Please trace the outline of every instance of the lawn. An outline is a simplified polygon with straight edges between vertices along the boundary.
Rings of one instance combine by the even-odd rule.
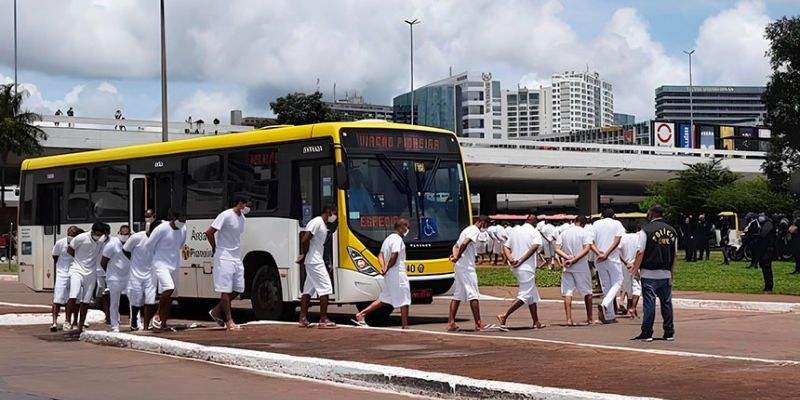
[[[17,264],[13,263],[9,265],[6,261],[5,263],[0,263],[0,274],[16,274],[17,272]]]
[[[713,253],[710,261],[704,261],[693,263],[688,263],[683,260],[683,252],[681,252],[675,276],[674,290],[683,290],[735,293],[762,293],[763,283],[762,275],[760,269],[746,269],[747,262],[733,262],[730,266],[719,265],[722,260],[721,254]],[[774,294],[800,295],[800,275],[789,275],[794,269],[794,263],[777,261],[773,263],[774,283]],[[508,268],[480,268],[477,270],[480,286],[516,286],[517,282]],[[554,287],[560,285],[560,272],[537,269],[536,283],[538,287]]]

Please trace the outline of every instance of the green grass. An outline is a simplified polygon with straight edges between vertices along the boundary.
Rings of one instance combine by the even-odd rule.
[[[681,250],[676,272],[674,286],[674,290],[701,291],[731,293],[762,293],[763,285],[763,278],[760,269],[746,269],[747,262],[733,262],[728,266],[721,266],[722,257],[720,253],[713,253],[710,261],[704,261],[693,263],[688,263],[682,260],[684,254]],[[774,285],[774,294],[800,295],[800,275],[789,275],[794,269],[794,262],[785,262],[777,261],[773,263]],[[517,282],[508,268],[478,268],[477,272],[480,286],[516,286]],[[536,275],[536,283],[538,287],[555,287],[560,286],[560,272],[539,269]]]
[[[13,263],[9,265],[6,261],[5,263],[0,263],[0,274],[16,274],[18,271],[17,264]]]

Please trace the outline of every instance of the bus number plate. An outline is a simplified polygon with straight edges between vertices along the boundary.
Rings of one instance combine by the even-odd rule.
[[[422,289],[412,289],[411,294],[412,302],[431,303],[433,295],[433,290],[430,288],[424,288]]]

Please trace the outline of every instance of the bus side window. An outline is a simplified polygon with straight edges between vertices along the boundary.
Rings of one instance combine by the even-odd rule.
[[[203,156],[186,159],[184,181],[185,193],[183,202],[187,215],[194,216],[214,216],[224,207],[223,200],[224,191],[222,179],[222,157],[217,155]]]
[[[67,214],[69,219],[74,220],[88,220],[91,216],[91,204],[89,192],[89,170],[86,168],[78,168],[70,172],[70,190],[68,198]]]

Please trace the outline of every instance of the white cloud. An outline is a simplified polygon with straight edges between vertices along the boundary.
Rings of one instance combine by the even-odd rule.
[[[215,117],[226,123],[229,121],[230,110],[241,109],[241,105],[245,103],[245,99],[241,94],[233,93],[226,93],[219,91],[208,91],[198,90],[186,98],[181,101],[169,111],[170,116],[170,120],[179,121],[186,120],[190,115],[194,121],[201,119],[207,123],[211,123]]]
[[[24,93],[23,108],[32,111],[45,115],[51,115],[60,108],[64,113],[69,107],[73,107],[76,116],[104,117],[111,118],[117,109],[125,109],[125,104],[122,96],[114,85],[107,82],[102,82],[94,84],[83,84],[74,86],[63,98],[52,99],[45,97],[39,87],[35,84],[20,82],[20,93]],[[0,75],[0,83],[12,83],[13,79]]]

